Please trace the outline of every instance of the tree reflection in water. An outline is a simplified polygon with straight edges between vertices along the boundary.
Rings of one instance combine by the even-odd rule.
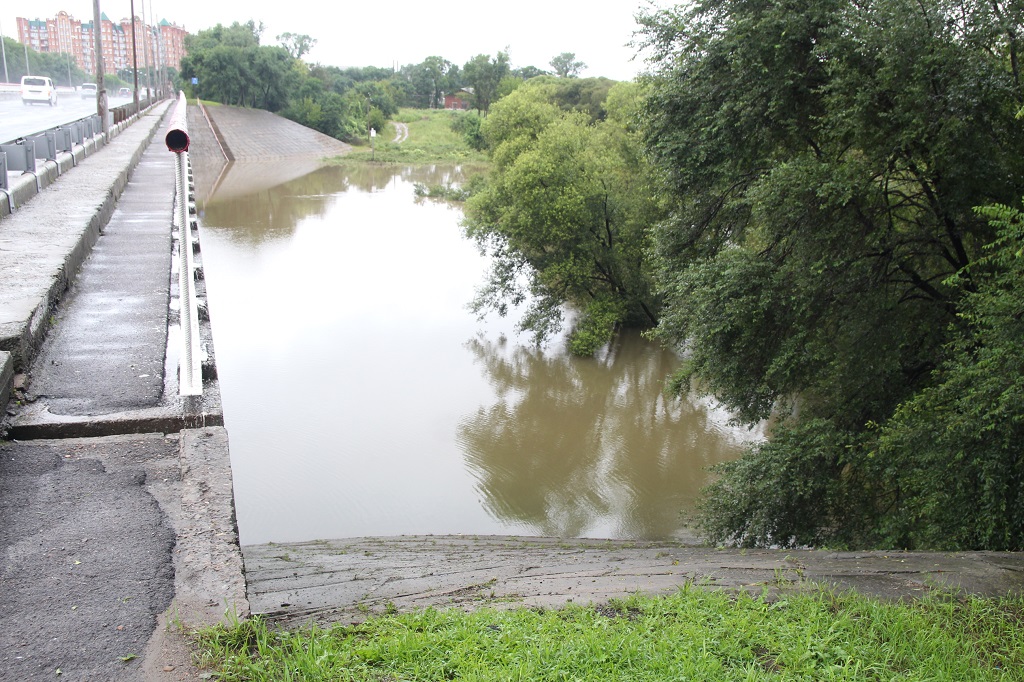
[[[466,344],[484,369],[496,393],[496,402],[464,420],[459,426],[458,441],[469,467],[475,473],[488,513],[504,521],[530,525],[540,535],[563,537],[604,536],[627,539],[662,539],[676,535],[684,524],[684,512],[693,509],[699,490],[706,483],[708,465],[737,458],[745,442],[763,437],[761,432],[727,426],[728,417],[703,400],[678,400],[665,396],[664,381],[680,362],[674,353],[654,346],[634,332],[624,332],[601,357],[585,359],[477,338]]]
[[[298,225],[307,218],[327,216],[339,194],[355,189],[365,192],[379,192],[397,179],[429,186],[461,185],[471,173],[479,172],[477,168],[446,165],[407,166],[391,165],[324,165],[316,159],[283,160],[264,162],[233,163],[227,167],[212,196],[198,206],[204,226],[212,228],[236,228],[230,234],[233,240],[252,245],[291,238]]]

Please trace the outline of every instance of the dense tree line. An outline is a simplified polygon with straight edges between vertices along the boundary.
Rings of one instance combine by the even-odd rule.
[[[774,418],[773,437],[721,470],[698,519],[711,540],[752,545],[821,545],[1023,549],[1024,541],[1024,306],[1020,201],[1024,190],[1024,130],[1018,113],[1024,100],[1019,61],[1024,5],[970,0],[880,0],[857,4],[841,0],[704,0],[642,15],[642,35],[654,54],[653,71],[629,92],[613,88],[597,116],[567,102],[556,86],[534,80],[497,102],[480,127],[495,164],[487,184],[467,205],[467,232],[493,251],[495,268],[477,303],[498,308],[535,296],[523,325],[542,336],[556,328],[565,303],[581,313],[572,347],[586,354],[621,324],[658,322],[653,335],[685,352],[685,364],[673,381],[674,390],[712,394],[746,424]],[[638,107],[612,104],[619,97],[643,102]]]
[[[645,18],[646,35],[661,57],[645,115],[646,146],[669,182],[671,217],[658,226],[655,238],[659,284],[665,303],[657,334],[687,349],[687,365],[676,381],[681,391],[695,384],[749,422],[777,416],[773,438],[723,470],[708,499],[702,522],[713,539],[756,544],[839,544],[920,547],[1024,548],[1024,456],[1020,438],[1024,403],[1019,384],[1020,313],[1019,214],[975,207],[1015,204],[1024,192],[1024,136],[1015,115],[1023,96],[1018,64],[1021,5],[1001,2],[879,0],[872,2],[700,1],[689,10],[652,13]]]
[[[436,108],[444,106],[445,94],[457,94],[483,114],[499,98],[529,78],[546,73],[534,67],[512,68],[507,51],[494,56],[478,55],[461,66],[439,56],[429,56],[422,63],[406,65],[398,69],[374,67],[339,67],[305,63],[302,59],[317,43],[309,35],[288,33],[277,36],[278,45],[262,45],[263,26],[251,21],[203,30],[186,38],[187,55],[182,62],[181,85],[190,95],[227,104],[265,108],[337,138],[350,140],[365,136],[370,127],[380,129],[401,107]],[[551,62],[564,70],[566,79],[574,76],[583,66],[572,53],[564,53]]]

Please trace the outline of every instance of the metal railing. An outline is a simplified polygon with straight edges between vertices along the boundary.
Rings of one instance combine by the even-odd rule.
[[[186,100],[183,91],[179,97],[167,129],[165,140],[168,150],[175,155],[175,197],[174,224],[178,229],[178,275],[179,311],[182,345],[179,366],[179,396],[193,396],[202,394],[202,356],[195,282],[195,269],[193,245],[193,221],[194,209],[190,206],[192,194],[189,179],[190,164],[188,154],[190,140],[188,134]]]

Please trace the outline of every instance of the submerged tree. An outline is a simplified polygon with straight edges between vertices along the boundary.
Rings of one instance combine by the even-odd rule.
[[[658,333],[663,340],[687,349],[688,360],[675,385],[682,392],[694,383],[750,422],[781,413],[774,438],[729,467],[710,491],[703,522],[712,539],[757,543],[927,544],[950,527],[922,535],[899,523],[908,516],[907,492],[928,483],[906,478],[892,449],[877,450],[879,430],[903,404],[934,385],[971,294],[980,288],[972,266],[996,236],[988,220],[974,212],[974,205],[1013,202],[1024,186],[1024,136],[1013,116],[1023,97],[1015,60],[1019,47],[1011,12],[1022,13],[1015,3],[885,0],[861,5],[842,1],[704,0],[682,9],[652,12],[641,19],[658,64],[645,117],[647,147],[667,175],[673,191],[673,214],[657,231],[658,269],[665,303]],[[961,537],[965,546],[1020,546],[1021,534]]]
[[[606,342],[617,324],[653,325],[658,305],[645,255],[649,244],[649,227],[663,216],[648,167],[642,158],[638,142],[628,123],[638,86],[624,83],[618,96],[609,95],[611,114],[606,121],[594,121],[585,113],[563,110],[556,104],[554,85],[541,81],[530,81],[497,103],[480,128],[495,161],[486,188],[470,199],[466,207],[465,231],[494,257],[489,282],[478,294],[476,309],[497,309],[500,313],[532,296],[532,302],[520,326],[541,340],[561,328],[563,304],[572,304],[582,312],[571,337],[572,351],[589,355]]]

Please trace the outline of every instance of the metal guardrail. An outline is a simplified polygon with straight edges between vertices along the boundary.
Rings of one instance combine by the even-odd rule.
[[[202,356],[195,281],[195,269],[193,244],[194,208],[190,206],[192,194],[189,178],[190,162],[188,156],[190,141],[187,125],[186,96],[181,92],[167,128],[165,142],[168,148],[175,156],[175,199],[174,222],[178,229],[178,276],[179,310],[182,344],[179,367],[179,396],[194,396],[202,394]]]
[[[0,191],[7,196],[10,212],[14,212],[16,208],[8,174],[20,171],[24,174],[33,174],[38,194],[41,189],[36,160],[57,161],[57,153],[70,153],[73,166],[78,164],[73,152],[74,145],[84,146],[85,141],[94,137],[102,132],[102,121],[98,114],[92,114],[77,120],[0,143]],[[122,123],[138,113],[148,108],[155,102],[151,99],[141,99],[137,108],[134,102],[110,109],[109,113],[115,125]],[[60,164],[57,163],[57,175],[61,173]]]

